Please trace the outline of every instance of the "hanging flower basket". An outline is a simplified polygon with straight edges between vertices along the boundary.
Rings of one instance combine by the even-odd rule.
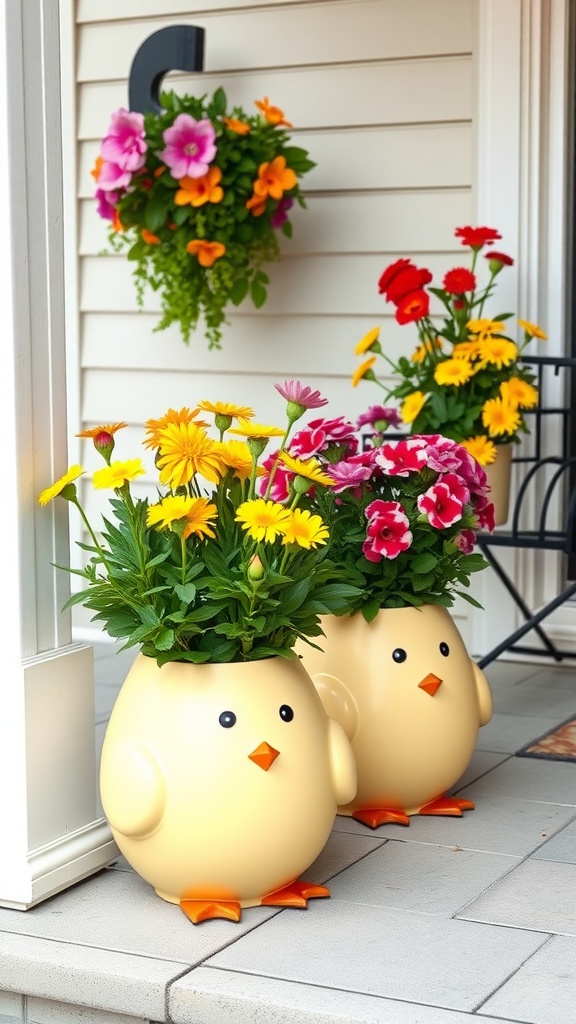
[[[137,303],[142,307],[146,285],[160,294],[161,316],[156,331],[177,323],[186,344],[202,318],[209,348],[220,348],[228,304],[239,306],[249,294],[256,309],[265,304],[269,279],[262,266],[280,258],[279,233],[291,238],[290,211],[295,203],[305,207],[299,179],[315,165],[302,148],[291,145],[283,112],[265,99],[254,102],[258,112],[250,116],[237,106],[228,111],[226,94],[220,87],[210,99],[162,93],[162,112],[143,114],[120,109],[114,113],[92,173],[97,185],[95,196],[100,216],[111,222],[109,237],[112,249],[133,261]]]

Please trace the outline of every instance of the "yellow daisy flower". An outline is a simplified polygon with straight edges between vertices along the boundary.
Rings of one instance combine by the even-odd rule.
[[[428,396],[420,391],[416,391],[406,397],[403,402],[400,409],[400,413],[403,423],[410,424],[416,419],[423,407],[426,401]]]
[[[513,376],[507,381],[503,381],[500,385],[500,393],[502,398],[506,401],[521,408],[534,408],[538,402],[538,391],[534,386],[518,377]]]
[[[237,427],[230,430],[230,433],[249,438],[264,438],[283,437],[285,432],[282,428],[274,426],[255,423],[251,423],[244,417],[239,417]]]
[[[362,379],[375,380],[375,375],[372,368],[376,362],[376,356],[372,356],[364,361],[357,367],[352,376],[352,386],[356,387]]]
[[[459,386],[467,382],[474,374],[474,368],[468,360],[463,359],[449,358],[438,364],[434,371],[434,380],[441,386],[446,385]]]
[[[192,410],[184,406],[181,410],[177,411],[171,408],[167,411],[165,415],[158,419],[150,419],[145,422],[145,429],[149,436],[143,443],[144,447],[151,448],[158,448],[160,444],[159,437],[159,432],[171,424],[189,423],[194,422],[197,426],[205,428],[209,426],[208,422],[197,420],[198,408]]]
[[[158,432],[159,452],[157,459],[161,483],[166,484],[173,490],[186,485],[197,474],[216,484],[225,471],[220,453],[219,443],[211,439],[202,428],[192,422],[170,423]]]
[[[105,489],[110,488],[119,489],[127,482],[133,480],[138,476],[146,474],[141,459],[132,459],[125,461],[117,461],[108,466],[94,472],[92,480],[95,489]]]
[[[279,452],[279,458],[286,467],[297,475],[311,481],[329,486],[333,485],[333,481],[331,477],[323,471],[317,460],[313,458],[302,460],[292,456],[286,451]]]
[[[411,358],[412,362],[419,364],[425,361],[426,357],[435,350],[442,350],[442,341],[440,337],[433,338],[435,339],[426,338],[416,349],[412,354]]]
[[[329,531],[320,516],[312,514],[308,511],[297,508],[290,513],[291,518],[284,531],[283,544],[297,544],[302,547],[309,549],[320,544],[325,544],[329,536]]]
[[[291,511],[275,501],[259,498],[245,501],[238,507],[235,518],[252,539],[259,542],[273,543],[278,535],[283,535],[290,521]]]
[[[211,523],[217,516],[217,507],[206,498],[194,498],[183,495],[168,495],[159,503],[148,507],[146,522],[148,526],[157,525],[161,528],[169,527],[176,521],[186,520],[186,524],[183,534],[184,540],[193,533],[200,537],[205,536],[214,538],[215,534],[211,527]]]
[[[520,424],[521,420],[520,414],[517,407],[512,405],[500,398],[494,398],[485,402],[482,408],[482,422],[491,437],[502,435],[513,435],[517,430]]]
[[[478,340],[469,340],[467,341],[459,342],[454,347],[452,353],[452,358],[473,360],[478,354]]]
[[[497,454],[496,444],[484,435],[479,435],[466,439],[460,443],[481,466],[485,466],[494,462]]]
[[[495,321],[485,318],[479,319],[472,319],[468,321],[466,327],[470,334],[478,336],[477,340],[483,340],[494,335],[501,335],[505,329],[505,325],[503,322]]]
[[[220,454],[223,462],[226,467],[233,470],[235,475],[242,479],[249,477],[252,471],[252,456],[248,446],[244,441],[229,440],[220,446]],[[266,471],[263,466],[258,465],[256,469],[256,475],[259,476],[265,475]]]
[[[478,355],[483,369],[488,365],[493,365],[500,369],[505,366],[508,366],[515,362],[518,356],[518,349],[515,343],[507,339],[498,337],[487,337],[478,341]]]
[[[61,494],[65,487],[80,477],[85,472],[80,465],[76,464],[68,469],[67,473],[49,487],[43,490],[39,496],[38,501],[41,506],[44,506],[55,497]]]
[[[379,339],[380,331],[380,327],[376,327],[367,333],[357,344],[354,350],[354,355],[362,355],[371,350],[375,344]]]
[[[548,335],[537,325],[521,319],[518,319],[518,326],[523,330],[524,330],[529,337],[534,337],[543,340],[548,340]]]
[[[247,406],[241,406],[226,402],[217,402],[213,403],[206,400],[203,400],[198,403],[198,409],[218,415],[233,418],[237,418],[249,419],[254,416],[254,412],[252,408]]]

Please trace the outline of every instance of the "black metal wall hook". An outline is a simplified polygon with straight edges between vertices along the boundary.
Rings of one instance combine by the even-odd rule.
[[[142,113],[160,113],[162,108],[159,99],[160,90],[163,78],[170,71],[198,72],[203,70],[205,30],[197,26],[181,25],[174,25],[160,29],[144,40],[133,58],[129,78],[129,110]]]

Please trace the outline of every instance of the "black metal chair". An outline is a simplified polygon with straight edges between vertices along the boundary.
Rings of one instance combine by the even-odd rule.
[[[517,455],[513,457],[513,486],[516,491],[507,525],[491,533],[480,533],[477,538],[478,547],[505,587],[526,621],[476,662],[482,669],[505,652],[510,652],[551,657],[557,661],[576,656],[576,652],[563,649],[551,640],[541,624],[552,612],[576,594],[576,372],[576,357],[525,356],[523,361],[533,368],[537,378],[539,401],[537,407],[526,414],[531,434],[523,439]],[[501,563],[503,549],[527,549],[564,554],[562,572],[566,584],[560,592],[534,613]],[[533,630],[543,646],[524,646],[518,642]]]

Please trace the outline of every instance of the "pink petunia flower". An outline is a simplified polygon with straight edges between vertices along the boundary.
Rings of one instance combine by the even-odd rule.
[[[469,554],[473,552],[476,536],[475,531],[468,529],[464,529],[454,538],[454,542],[458,549],[464,554]]]
[[[333,419],[318,419],[312,420],[301,430],[295,434],[290,443],[289,448],[290,454],[303,459],[326,452],[330,449],[340,448],[340,458],[347,454],[355,454],[358,448],[358,439],[356,435],[354,425],[341,417]]]
[[[400,503],[376,500],[367,507],[365,512],[369,519],[366,538],[362,548],[364,555],[369,561],[378,562],[385,558],[392,560],[411,546],[413,539],[409,526],[409,521]]]
[[[431,526],[437,529],[445,529],[451,526],[462,518],[463,502],[453,496],[450,486],[446,483],[439,480],[423,494],[417,498],[417,507],[422,514],[426,515]]]
[[[358,462],[354,463],[351,460],[338,462],[334,464],[327,464],[323,467],[328,474],[334,481],[333,491],[338,493],[349,488],[357,488],[364,482],[370,479],[372,472],[371,467]]]
[[[131,172],[124,169],[117,164],[109,161],[104,161],[101,166],[98,178],[98,187],[104,191],[109,192],[121,190],[124,191],[129,187],[133,176]]]
[[[392,476],[401,476],[406,477],[413,472],[419,472],[426,464],[426,451],[419,439],[410,438],[396,442],[384,443],[377,451],[375,458],[377,465],[386,473]]]
[[[105,160],[125,170],[132,172],[138,170],[144,166],[148,147],[145,140],[144,121],[144,115],[136,112],[130,112],[122,107],[113,114],[107,136],[102,140],[100,153]]]
[[[203,119],[198,121],[188,114],[182,113],[176,117],[171,127],[164,131],[163,136],[166,147],[158,156],[169,167],[174,178],[179,179],[186,177],[197,178],[207,174],[210,164],[214,159],[217,153],[215,142],[216,134],[210,119]]]
[[[292,198],[286,197],[281,198],[276,209],[272,214],[270,218],[270,222],[271,226],[274,230],[278,230],[287,220],[289,211],[293,205],[294,201]]]
[[[97,202],[97,211],[101,218],[114,221],[116,211],[115,207],[119,197],[119,193],[106,191],[98,187],[94,195]]]
[[[291,482],[296,475],[279,461],[274,473],[274,477],[269,496],[270,500],[284,504],[289,496]],[[260,496],[263,498],[267,490],[271,472],[277,460],[278,450],[262,461],[262,466],[266,470],[266,474],[258,478],[257,485],[257,490]]]
[[[328,404],[328,400],[322,397],[319,391],[310,389],[312,388],[302,385],[299,381],[291,380],[286,380],[283,385],[277,384],[274,385],[276,389],[288,402],[292,402],[303,407],[304,410],[318,408]]]
[[[485,496],[478,496],[473,501],[473,510],[478,522],[478,528],[481,530],[493,531],[495,527],[495,515],[494,504]]]
[[[369,408],[357,418],[356,424],[357,430],[366,425],[373,426],[378,423],[384,423],[387,425],[397,427],[401,426],[402,420],[398,411],[392,407],[386,407],[379,405],[374,405]]]

